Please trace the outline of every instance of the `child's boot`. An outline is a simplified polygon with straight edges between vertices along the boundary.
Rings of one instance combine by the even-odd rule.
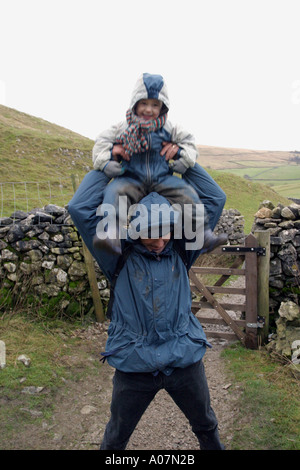
[[[119,255],[122,253],[121,244],[118,234],[115,230],[112,234],[109,230],[105,233],[106,237],[104,238],[99,238],[97,234],[94,236],[93,241],[93,246],[98,250],[103,250],[111,254]]]
[[[207,228],[204,232],[204,243],[201,252],[204,253],[212,251],[219,246],[222,245],[226,244],[228,240],[228,236],[224,233],[219,235],[218,236],[213,233],[211,229]]]

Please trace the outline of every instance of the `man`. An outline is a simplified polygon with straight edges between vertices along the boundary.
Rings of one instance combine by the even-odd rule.
[[[188,271],[201,251],[185,250],[185,240],[175,239],[173,233],[176,222],[176,213],[170,224],[161,222],[161,218],[155,216],[155,210],[169,204],[166,199],[156,193],[151,193],[140,202],[148,210],[145,219],[139,218],[139,238],[129,236],[123,243],[123,254],[119,259],[123,259],[123,265],[120,270],[114,288],[113,302],[106,349],[103,355],[110,365],[116,369],[115,373],[111,407],[111,418],[106,428],[101,446],[102,450],[114,449],[119,450],[125,449],[129,439],[143,413],[158,391],[164,387],[187,417],[202,449],[222,450],[223,446],[220,442],[217,426],[217,420],[211,406],[202,358],[209,345],[199,322],[191,312],[191,301]],[[90,244],[104,273],[112,280],[118,263],[117,256],[93,249],[88,234],[92,231],[85,228],[82,232]],[[79,213],[83,206],[78,203],[79,199],[83,205],[84,184],[81,191],[70,204],[69,209],[72,217],[78,228],[84,225]],[[156,238],[150,238],[154,219],[159,225]]]

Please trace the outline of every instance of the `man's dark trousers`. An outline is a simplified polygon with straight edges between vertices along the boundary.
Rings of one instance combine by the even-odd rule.
[[[189,421],[193,431],[198,439],[201,450],[223,450],[224,446],[220,442],[217,426],[217,420],[210,403],[210,399],[204,367],[202,360],[184,369],[177,368],[169,375],[160,372],[156,375],[151,373],[126,373],[116,370],[113,381],[113,390],[111,408],[111,417],[106,429],[100,450],[124,450],[136,426],[144,412],[156,394],[161,389],[165,389],[185,415]]]

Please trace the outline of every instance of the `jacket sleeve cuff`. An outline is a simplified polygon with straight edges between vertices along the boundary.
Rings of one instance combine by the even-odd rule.
[[[194,165],[191,165],[187,160],[183,154],[183,156],[179,156],[181,157],[177,159],[181,161],[180,162],[187,168],[189,168]]]
[[[103,171],[105,167],[110,160],[111,159],[107,159],[103,161],[102,159],[100,160],[101,159],[97,160],[97,158],[94,163],[94,169],[97,170]]]

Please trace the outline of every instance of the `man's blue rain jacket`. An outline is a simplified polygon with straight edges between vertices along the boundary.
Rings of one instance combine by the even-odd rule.
[[[200,252],[185,250],[186,267],[181,256],[176,248],[176,244],[185,245],[183,240],[170,240],[163,252],[158,255],[150,251],[138,240],[128,240],[124,243],[131,246],[130,253],[118,277],[114,291],[114,300],[112,310],[112,318],[108,331],[108,339],[104,355],[111,366],[124,372],[154,372],[161,371],[168,375],[175,367],[184,368],[200,360],[203,356],[208,344],[201,325],[191,311],[191,298],[189,280],[187,272]],[[170,205],[165,198],[155,193],[151,193],[139,202],[150,211],[151,207],[164,204]]]

